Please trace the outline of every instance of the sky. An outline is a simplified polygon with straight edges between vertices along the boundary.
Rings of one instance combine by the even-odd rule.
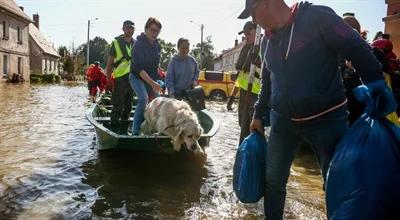
[[[159,37],[169,42],[176,43],[181,36],[189,39],[192,45],[200,42],[201,36],[200,25],[204,24],[204,39],[210,35],[214,46],[214,53],[219,53],[223,50],[233,47],[235,39],[243,38],[238,34],[246,21],[237,19],[237,17],[244,8],[245,0],[16,0],[17,4],[24,7],[25,13],[32,17],[35,12],[40,14],[40,31],[56,46],[76,47],[87,42],[88,20],[92,20],[90,30],[90,38],[97,36],[104,38],[110,43],[112,39],[122,33],[121,29],[123,21],[129,19],[135,22],[136,27],[135,36],[144,31],[144,24],[149,17],[155,17],[159,19],[163,27]],[[373,38],[377,31],[384,31],[384,24],[382,19],[386,14],[387,7],[384,0],[308,0],[312,3],[331,7],[340,15],[346,12],[353,12],[363,28],[369,31],[369,39]],[[297,1],[291,0],[285,0],[289,6]]]

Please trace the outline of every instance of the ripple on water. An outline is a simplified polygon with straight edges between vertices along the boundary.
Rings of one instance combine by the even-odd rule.
[[[84,114],[89,106],[86,87],[82,85],[58,85],[46,86],[25,84],[21,85],[0,84],[0,97],[4,98],[3,104],[0,108],[0,168],[0,214],[3,218],[36,219],[86,219],[134,219],[138,218],[151,219],[261,219],[263,215],[262,201],[256,204],[243,204],[238,201],[232,190],[232,170],[240,132],[236,112],[226,112],[224,102],[208,102],[207,106],[220,121],[220,129],[206,150],[208,155],[206,161],[199,161],[188,155],[156,155],[133,152],[97,152],[94,129],[85,118]],[[286,219],[325,219],[325,210],[319,172],[310,154],[300,154],[294,163],[288,185],[288,193],[285,214]]]

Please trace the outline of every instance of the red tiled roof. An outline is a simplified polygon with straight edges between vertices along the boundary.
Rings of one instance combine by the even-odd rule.
[[[25,12],[20,9],[18,5],[13,1],[15,0],[0,0],[0,10],[3,9],[7,10],[8,11],[13,14],[14,14],[23,19],[27,21],[32,22],[31,18],[26,14],[25,13]]]

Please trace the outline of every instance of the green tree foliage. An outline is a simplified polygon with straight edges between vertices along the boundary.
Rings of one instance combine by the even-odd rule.
[[[69,52],[66,46],[61,46],[59,47],[58,48],[58,53],[62,58],[67,56],[68,54],[69,56]]]
[[[165,40],[161,39],[159,39],[159,42],[161,46],[161,50],[160,67],[165,70],[166,70],[170,61],[175,53],[177,52],[175,44],[169,42],[165,42]]]
[[[212,41],[211,36],[207,36],[205,41],[203,43],[203,61],[204,62],[200,63],[201,57],[200,55],[201,51],[201,43],[197,43],[193,49],[191,50],[191,54],[196,60],[201,68],[211,70],[214,68],[214,52],[213,54],[214,47],[212,43]]]
[[[109,45],[107,41],[103,38],[97,36],[92,40],[90,40],[90,46],[89,63],[91,64],[95,62],[95,61],[99,61],[100,62],[102,67],[105,67],[106,61],[108,56],[107,51],[109,51]],[[80,56],[86,58],[87,46],[86,42],[78,47],[77,52]]]

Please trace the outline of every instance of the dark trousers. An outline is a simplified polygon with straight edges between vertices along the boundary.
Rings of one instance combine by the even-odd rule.
[[[244,138],[248,136],[250,132],[250,124],[253,116],[254,110],[254,105],[258,98],[258,94],[251,93],[250,98],[250,99],[247,104],[246,101],[246,97],[247,91],[240,89],[239,107],[238,110],[239,123],[241,130],[239,145],[244,139]]]
[[[111,114],[111,123],[115,125],[121,124],[121,120],[128,120],[131,113],[132,107],[133,90],[132,89],[129,83],[129,74],[127,74],[123,76],[115,79],[114,84],[114,91],[113,89],[111,100],[113,107]]]
[[[295,122],[282,116],[278,113],[272,110],[270,114],[271,128],[266,156],[266,180],[264,200],[264,209],[267,220],[282,220],[286,194],[286,186],[289,175],[292,162],[299,147],[304,141],[310,144],[315,153],[322,172],[323,178],[325,182],[328,168],[336,146],[348,130],[347,113],[344,106],[336,110],[328,113],[312,120],[300,123]]]

